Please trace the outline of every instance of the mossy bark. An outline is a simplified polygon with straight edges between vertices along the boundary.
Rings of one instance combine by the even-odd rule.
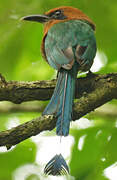
[[[90,112],[95,110],[98,107],[113,99],[117,99],[117,73],[113,73],[115,74],[97,75],[87,75],[86,77],[77,79],[76,88],[76,98],[78,98],[78,100],[74,103],[73,114],[73,120],[79,119],[80,118]],[[19,103],[27,101],[38,100],[46,100],[50,99],[53,92],[55,86],[56,80],[48,81],[26,82],[20,82],[12,81],[6,82],[4,78],[1,75],[0,88],[0,101],[4,100],[11,101],[15,103]],[[41,116],[37,118],[6,131],[0,132],[0,146],[6,146],[8,149],[13,145],[17,144],[26,139],[30,137],[38,134],[43,131],[47,130],[51,130],[55,127],[56,123],[56,118],[53,116]]]

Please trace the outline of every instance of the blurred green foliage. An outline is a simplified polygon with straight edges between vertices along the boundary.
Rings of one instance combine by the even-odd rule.
[[[13,173],[15,169],[16,170],[19,167],[26,164],[27,162],[30,163],[34,163],[36,154],[36,148],[35,144],[30,141],[31,140],[27,140],[18,145],[13,149],[10,151],[6,153],[0,153],[0,164],[1,162],[0,169],[0,179],[7,180],[7,179],[12,180],[12,171]]]
[[[87,14],[96,23],[96,35],[98,50],[104,53],[108,60],[106,65],[100,69],[99,73],[103,73],[116,72],[117,64],[116,57],[117,59],[117,51],[116,47],[117,41],[117,19],[116,21],[117,13],[117,0],[108,0],[104,1],[100,0],[61,0],[63,1],[52,0],[0,0],[0,72],[4,75],[7,80],[21,80],[25,81],[30,80],[44,80],[53,78],[55,76],[55,72],[42,58],[40,50],[43,28],[41,24],[35,23],[21,22],[19,19],[23,16],[31,14],[43,13],[52,8],[65,5],[77,7]],[[74,136],[75,142],[72,148],[70,166],[71,175],[75,177],[76,180],[107,180],[109,179],[103,175],[104,169],[117,162],[117,130],[115,126],[116,118],[108,118],[110,117],[94,117],[95,126],[89,128],[78,130],[71,130],[71,134]],[[35,164],[36,153],[37,149],[35,143],[30,140],[26,140],[15,147],[11,151],[5,152],[0,152],[0,180],[14,180],[13,174],[15,170],[23,165],[32,163]],[[39,115],[38,113],[15,113],[11,114],[0,114],[0,131],[4,130],[8,128],[8,124],[11,119],[17,118],[20,123],[27,121]],[[82,151],[78,149],[78,142],[83,135],[86,135]],[[40,179],[35,172],[26,177],[26,180],[35,180]],[[110,104],[116,105],[117,101],[112,101]],[[112,138],[108,141],[109,135]],[[104,157],[105,161],[101,161]],[[102,132],[99,135],[98,132]]]

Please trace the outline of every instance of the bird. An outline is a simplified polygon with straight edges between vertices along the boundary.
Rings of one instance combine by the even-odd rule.
[[[53,94],[49,103],[42,114],[43,115],[53,115],[57,118],[56,129],[56,134],[59,136],[67,136],[69,133],[70,122],[72,119],[72,115],[75,92],[75,85],[78,72],[85,72],[90,71],[91,66],[92,66],[97,49],[96,43],[95,32],[95,25],[91,19],[85,14],[80,10],[74,7],[68,6],[62,6],[50,10],[42,15],[39,14],[35,15],[31,15],[23,17],[22,20],[38,22],[44,24],[44,33],[42,41],[41,48],[42,55],[49,65],[53,68],[58,71],[57,77],[57,81],[55,89]]]
[[[91,19],[80,10],[74,7],[68,6],[62,6],[50,10],[42,15],[39,14],[35,15],[31,15],[23,17],[22,20],[38,22],[44,24],[44,33],[42,41],[41,48],[42,55],[49,65],[57,71],[57,82],[52,96],[49,103],[42,114],[43,115],[53,115],[57,118],[56,127],[56,134],[61,137],[69,134],[70,121],[72,120],[72,115],[75,92],[75,88],[76,80],[78,72],[85,72],[89,71],[92,65],[96,54],[97,48],[95,34],[95,25]],[[64,175],[69,173],[69,168],[65,160],[61,154],[54,156],[46,165],[44,169],[44,173],[48,175],[58,176],[59,175]]]

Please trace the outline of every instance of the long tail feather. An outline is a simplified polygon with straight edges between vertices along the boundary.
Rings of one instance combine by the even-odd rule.
[[[45,109],[43,113],[43,115],[48,115],[53,114],[57,117],[56,130],[57,135],[62,136],[67,136],[69,133],[69,128],[70,122],[72,118],[72,110],[74,95],[75,87],[75,83],[77,72],[77,68],[76,64],[71,68],[73,69],[69,70],[61,69],[58,75],[58,77],[57,84],[52,97],[48,105]]]
[[[64,89],[60,97],[60,101],[59,108],[57,112],[57,125],[56,123],[57,131],[56,129],[57,135],[63,136],[67,136],[69,134],[69,130],[70,122],[72,118],[72,109],[74,96],[75,86],[75,82],[76,76],[75,78],[72,72],[73,71],[66,71],[65,69],[64,74]]]
[[[43,115],[45,115],[56,114],[59,104],[60,95],[63,89],[59,88],[62,87],[63,82],[64,78],[63,80],[63,74],[59,72],[56,86],[53,94],[51,99],[49,103],[42,114]]]
[[[61,154],[57,155],[55,155],[47,164],[44,169],[44,173],[48,175],[58,176],[61,175],[67,175],[69,173],[69,169],[67,164],[65,160]]]

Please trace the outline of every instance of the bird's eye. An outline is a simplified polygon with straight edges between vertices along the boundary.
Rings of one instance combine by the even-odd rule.
[[[53,12],[52,12],[49,14],[47,15],[52,19],[63,20],[67,18],[64,14],[63,10],[57,10]]]
[[[55,12],[56,17],[57,16],[61,15],[61,11],[59,10]]]

